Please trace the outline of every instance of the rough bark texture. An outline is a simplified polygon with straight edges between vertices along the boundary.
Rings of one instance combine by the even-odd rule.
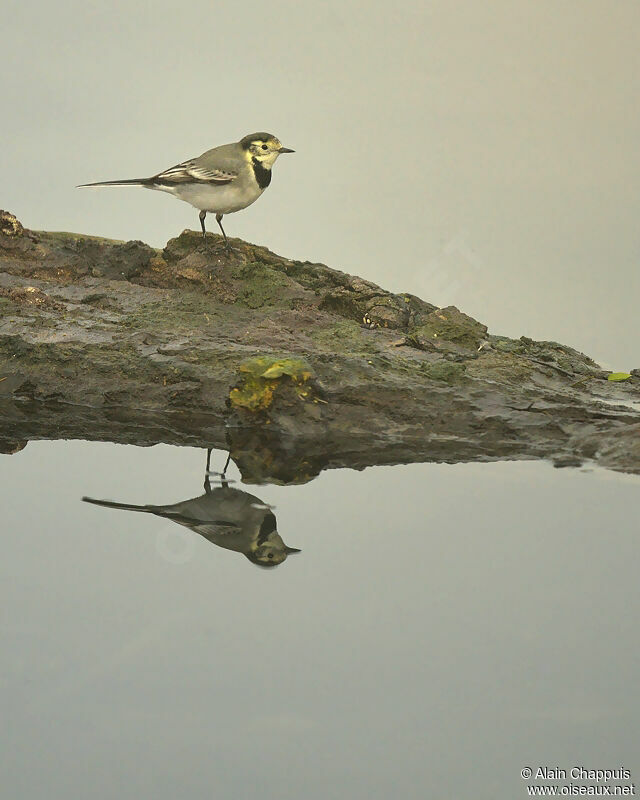
[[[438,308],[410,294],[392,294],[363,279],[313,263],[287,260],[261,247],[234,240],[232,252],[226,253],[218,236],[185,231],[160,252],[140,242],[119,242],[75,234],[28,231],[11,214],[0,212],[0,448],[12,453],[31,439],[77,438],[149,445],[157,442],[229,448],[246,481],[305,481],[326,467],[361,467],[383,463],[546,458],[558,465],[577,465],[589,460],[616,470],[640,473],[640,374],[615,382],[588,357],[562,344],[489,335],[486,327],[453,307]]]

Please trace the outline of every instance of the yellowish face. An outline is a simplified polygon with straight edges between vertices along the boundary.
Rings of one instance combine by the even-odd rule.
[[[252,159],[256,159],[264,168],[269,168],[274,164],[282,149],[282,144],[276,137],[271,137],[267,139],[257,139],[252,141],[247,151]]]
[[[287,557],[286,551],[281,547],[276,544],[267,544],[269,545],[264,545],[257,549],[253,555],[256,563],[266,566],[274,566],[282,563]]]
[[[272,567],[280,564],[285,561],[290,553],[300,551],[294,548],[287,547],[278,532],[274,529],[262,543],[252,546],[249,552],[245,552],[245,555],[256,565],[264,567]]]

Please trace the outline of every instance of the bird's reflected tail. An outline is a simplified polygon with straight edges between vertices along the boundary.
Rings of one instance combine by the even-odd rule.
[[[105,500],[96,499],[84,496],[82,500],[86,502],[105,507],[119,509],[151,513],[153,513],[157,507],[145,505],[137,505]]]

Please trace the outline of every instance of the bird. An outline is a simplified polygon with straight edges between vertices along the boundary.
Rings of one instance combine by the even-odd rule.
[[[140,505],[83,497],[82,501],[103,507],[147,513],[173,521],[199,534],[212,543],[226,549],[242,553],[255,565],[268,568],[282,564],[291,553],[300,553],[299,549],[287,546],[278,532],[276,518],[271,507],[250,493],[230,487],[225,475],[230,456],[221,475],[220,487],[211,488],[209,464],[211,453],[210,449],[207,454],[207,468],[205,474],[204,495],[170,505]]]
[[[132,185],[167,192],[198,209],[203,238],[206,238],[205,220],[207,213],[214,213],[224,239],[225,247],[230,248],[222,223],[223,216],[244,209],[256,201],[270,184],[273,164],[281,154],[296,152],[282,145],[278,138],[266,132],[256,132],[245,136],[237,142],[219,146],[209,150],[194,158],[188,159],[148,178],[123,179],[83,184],[76,188]]]

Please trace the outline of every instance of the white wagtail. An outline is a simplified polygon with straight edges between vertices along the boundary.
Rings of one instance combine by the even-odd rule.
[[[277,530],[276,518],[271,508],[257,497],[247,492],[229,487],[225,476],[225,472],[221,473],[221,486],[212,490],[209,478],[209,462],[211,450],[207,456],[207,469],[205,483],[205,494],[195,498],[170,505],[136,505],[84,497],[84,501],[104,507],[150,513],[156,516],[168,519],[188,528],[201,535],[210,542],[226,549],[242,553],[254,564],[264,567],[272,567],[280,564],[291,554],[301,550],[286,545]]]
[[[275,136],[265,132],[257,132],[244,137],[238,142],[217,147],[207,151],[198,157],[184,161],[149,178],[127,179],[85,184],[77,188],[131,185],[167,192],[199,209],[199,218],[204,238],[206,234],[205,219],[207,212],[215,213],[217,222],[228,246],[226,234],[222,226],[223,215],[233,213],[246,208],[258,199],[271,182],[271,169],[280,154],[296,152],[283,146]]]

